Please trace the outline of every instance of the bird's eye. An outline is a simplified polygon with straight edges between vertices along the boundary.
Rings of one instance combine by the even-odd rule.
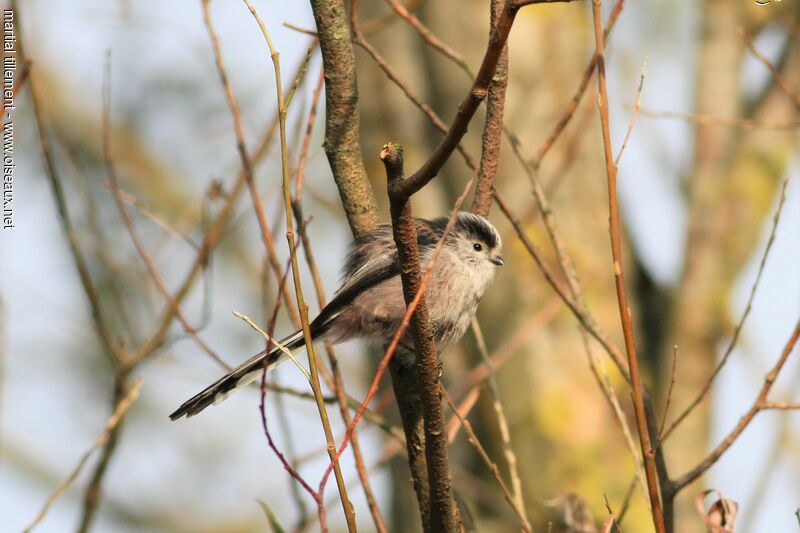
[[[473,244],[473,248],[474,250],[479,252],[483,250],[483,248],[482,244],[476,242],[476,243]]]

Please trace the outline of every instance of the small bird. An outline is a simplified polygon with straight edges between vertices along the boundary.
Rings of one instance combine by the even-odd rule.
[[[313,340],[323,340],[335,344],[359,337],[387,348],[399,328],[406,310],[400,275],[400,265],[391,225],[380,225],[359,239],[352,245],[343,268],[342,284],[332,299],[309,325]],[[453,226],[446,238],[425,290],[425,297],[436,347],[439,352],[464,334],[474,316],[480,299],[494,277],[496,267],[504,264],[501,254],[502,240],[496,228],[485,218],[466,212],[458,212]],[[173,420],[194,415],[258,378],[266,366],[269,371],[288,357],[283,351],[276,347],[255,355],[184,403],[169,417]],[[414,219],[423,269],[431,259],[449,221],[447,216],[430,220]],[[306,346],[303,331],[299,330],[278,342],[292,353]],[[413,354],[413,338],[408,330],[401,340],[399,349]]]

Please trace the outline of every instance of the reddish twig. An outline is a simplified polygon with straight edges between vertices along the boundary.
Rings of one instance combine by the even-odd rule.
[[[597,54],[595,53],[590,60],[585,69],[578,88],[551,132],[530,163],[534,169],[538,169],[544,157],[569,123],[574,115],[581,100],[587,89],[592,76],[595,72],[597,60]],[[617,0],[603,31],[603,38],[606,39],[612,30],[621,11],[625,0]]]
[[[295,199],[299,201],[302,197],[302,191],[304,182],[306,161],[311,140],[311,135],[316,121],[317,111],[317,107],[322,89],[324,86],[324,72],[321,68],[318,81],[313,93],[311,106],[299,158],[297,166],[295,184]]]
[[[468,125],[480,104],[488,95],[488,88],[505,45],[516,15],[520,7],[511,0],[506,0],[501,11],[496,27],[492,28],[486,52],[479,70],[468,94],[458,107],[456,115],[443,139],[422,166],[414,173],[402,181],[390,193],[390,198],[397,200],[408,198],[418,191],[434,178],[460,142],[467,130]]]
[[[366,51],[380,69],[386,74],[387,78],[397,86],[404,94],[429,120],[440,132],[447,133],[448,127],[429,105],[423,102],[407,83],[406,84],[378,51],[364,36],[360,28],[355,10],[351,10],[351,24],[353,32],[353,42]],[[477,172],[478,165],[463,145],[459,143],[457,149],[467,164],[473,172]]]

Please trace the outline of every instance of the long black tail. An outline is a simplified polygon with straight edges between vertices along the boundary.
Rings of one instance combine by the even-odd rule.
[[[185,402],[174,412],[170,416],[170,420],[176,420],[184,416],[190,417],[200,412],[209,406],[223,400],[234,392],[250,383],[259,377],[263,371],[265,359],[269,371],[287,358],[286,354],[276,347],[268,352],[265,350],[255,355],[233,370]],[[278,342],[289,350],[294,351],[305,345],[302,329]]]

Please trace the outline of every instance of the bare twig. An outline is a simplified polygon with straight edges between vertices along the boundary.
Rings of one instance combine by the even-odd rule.
[[[458,107],[458,110],[445,136],[424,164],[414,173],[401,182],[399,186],[390,194],[397,199],[407,198],[417,192],[436,176],[441,168],[456,148],[466,132],[468,125],[481,102],[485,99],[488,93],[488,88],[505,45],[516,15],[521,6],[510,0],[506,0],[500,13],[496,27],[492,28],[487,49],[482,62],[469,93]]]
[[[287,356],[298,369],[305,376],[306,380],[310,382],[311,378],[310,374],[295,357],[289,349],[276,340],[273,336],[266,332],[256,324],[247,316],[235,310],[233,311],[233,315],[242,320],[258,333],[263,336],[269,345],[277,347],[283,354]]]
[[[472,427],[470,422],[464,418],[450,396],[445,389],[441,387],[442,392],[454,414],[460,421],[464,428],[469,438],[470,443],[474,446],[482,460],[490,470],[498,485],[503,493],[506,500],[520,519],[520,526],[522,530],[528,533],[532,532],[530,524],[527,518],[522,503],[511,492],[503,480],[498,467],[491,459],[480,442]]]
[[[145,266],[149,276],[158,290],[171,307],[172,311],[184,330],[202,350],[223,367],[228,367],[217,353],[200,337],[195,328],[190,325],[180,309],[180,304],[174,299],[159,272],[152,258],[145,247],[133,222],[125,207],[112,154],[110,112],[110,71],[105,74],[106,86],[103,97],[102,121],[102,134],[103,156],[106,169],[108,184],[113,196],[122,221],[138,254]],[[106,64],[110,70],[110,57]]]
[[[279,53],[274,46],[264,23],[249,0],[243,0],[259,26],[269,49],[274,67],[279,115],[279,124],[286,233],[291,259],[291,267],[297,305],[299,310],[311,376],[311,383],[327,444],[328,453],[332,461],[342,506],[348,529],[351,533],[356,531],[355,511],[349,499],[341,468],[335,453],[335,444],[326,409],[319,379],[318,363],[309,324],[308,311],[302,288],[293,224],[293,214],[291,196],[287,141],[286,134],[286,115],[294,92],[287,93],[285,100],[282,85]],[[320,490],[320,500],[322,495],[322,490]]]
[[[296,171],[295,188],[295,201],[301,201],[305,174],[305,167],[313,129],[316,121],[317,111],[317,107],[322,89],[324,86],[324,72],[321,68],[318,81],[313,93],[311,106],[298,162]],[[310,249],[306,245],[305,250]]]
[[[580,323],[614,360],[627,380],[627,373],[623,363],[624,359],[619,349],[610,341],[605,333],[599,327],[592,316],[584,309],[579,308],[568,292],[556,278],[544,261],[539,250],[528,237],[518,217],[512,212],[510,207],[500,195],[496,194],[494,199],[516,231],[518,237],[541,271],[547,281]]]
[[[759,407],[765,410],[769,409],[774,410],[795,410],[800,409],[800,402],[788,402],[768,401],[760,403]]]
[[[614,161],[615,166],[618,166],[636,122],[641,105],[641,100],[643,85],[646,73],[647,63],[647,57],[642,62],[640,79],[637,91],[636,101],[634,105],[632,114],[622,144]]]
[[[462,69],[470,78],[474,77],[467,63],[461,55],[446,44],[440,39],[411,12],[397,0],[386,0],[395,12],[399,16],[418,32],[418,33],[426,42],[430,46],[441,53],[452,61]]]
[[[403,80],[378,51],[365,37],[360,28],[355,10],[353,10],[351,16],[354,43],[364,49],[382,71],[386,74],[387,78],[397,86],[405,95],[429,120],[440,132],[447,133],[448,127],[444,122],[433,110],[428,104],[424,103],[408,84]],[[457,149],[467,164],[473,172],[477,172],[478,165],[463,145],[459,143]]]
[[[306,229],[306,224],[302,224],[303,216],[302,197],[305,163],[313,129],[316,119],[317,106],[324,81],[324,74],[321,69],[317,86],[314,91],[300,155],[298,161],[295,184],[295,195],[292,201],[292,206],[299,228],[299,233],[307,265],[312,277],[318,303],[320,309],[326,305],[325,292]],[[361,450],[358,434],[355,430],[351,438],[352,450],[356,468],[377,533],[384,533],[388,530],[372,489]],[[336,397],[344,424],[348,426],[351,421],[349,400],[336,356],[332,346],[326,342],[326,349],[331,369],[331,376],[325,371],[324,366],[320,366],[321,373],[329,388],[335,391]]]
[[[673,348],[673,354],[671,370],[670,381],[667,391],[665,406],[659,431],[659,442],[663,441],[664,430],[672,400],[672,396],[677,374],[677,358],[678,348],[676,344]]]
[[[664,518],[659,495],[659,483],[655,460],[656,450],[652,447],[645,409],[643,386],[639,372],[637,355],[633,335],[633,328],[622,266],[621,234],[616,182],[617,170],[612,153],[608,112],[608,99],[606,83],[604,57],[605,42],[602,29],[601,8],[601,0],[593,0],[592,5],[596,48],[598,89],[599,94],[598,105],[600,113],[608,187],[611,246],[613,258],[613,269],[621,322],[625,341],[634,407],[644,463],[655,530],[659,533],[665,533]]]
[[[587,88],[596,68],[597,54],[595,53],[590,60],[585,69],[578,88],[551,132],[548,136],[543,144],[529,163],[534,169],[538,169],[544,157],[552,147],[571,120]],[[612,30],[621,11],[625,0],[617,0],[603,31],[603,36],[605,40]],[[521,162],[526,163],[521,158]]]
[[[725,351],[719,360],[710,376],[696,397],[681,413],[662,434],[661,441],[665,440],[691,413],[700,403],[710,390],[714,381],[730,357],[737,344],[744,325],[752,309],[752,305],[756,294],[773,244],[775,240],[783,208],[786,198],[786,189],[788,185],[788,177],[783,182],[779,198],[778,206],[774,215],[771,231],[763,254],[760,261],[758,270],[754,281],[744,310],[735,328],[731,339]]]
[[[645,109],[640,109],[640,114],[650,118],[666,118],[683,120],[703,126],[731,127],[745,129],[786,130],[795,130],[800,128],[800,121],[797,120],[782,122],[767,120],[757,120],[753,119],[721,117],[704,114],[698,114],[669,111],[660,111]]]
[[[782,92],[786,95],[800,112],[800,95],[791,90],[780,71],[768,58],[758,51],[749,33],[744,28],[740,28],[740,33],[745,43],[753,55],[761,61],[769,70],[774,81]]]
[[[505,457],[511,482],[512,496],[515,508],[519,514],[524,527],[530,532],[531,527],[525,509],[521,480],[517,466],[517,458],[511,445],[509,426],[500,397],[499,388],[495,375],[495,369],[491,361],[482,332],[477,318],[473,317],[472,322],[472,328],[476,338],[477,345],[487,371],[487,381],[492,397],[492,404],[499,427],[504,457]],[[464,417],[457,413],[458,418]],[[498,134],[503,133],[499,129]]]
[[[769,408],[768,395],[779,374],[792,352],[800,337],[800,319],[798,319],[793,331],[776,363],[765,377],[763,385],[756,399],[749,410],[741,418],[733,430],[694,468],[682,476],[674,480],[673,485],[675,494],[680,490],[699,477],[715,463],[731,446],[750,423],[758,412],[765,408]]]
[[[107,420],[103,430],[97,438],[91,448],[82,455],[77,464],[66,479],[62,481],[53,493],[49,497],[40,511],[31,523],[23,530],[27,533],[36,527],[45,517],[51,507],[55,502],[66,490],[79,475],[85,465],[93,453],[107,444],[111,433],[121,421],[129,408],[138,397],[140,387],[142,383],[141,380],[136,380],[122,399],[117,403],[114,411],[110,418]]]
[[[276,278],[279,279],[281,275],[281,267],[275,247],[271,229],[270,229],[258,191],[251,158],[246,147],[244,134],[239,107],[227,74],[219,39],[210,16],[210,0],[202,0],[203,16],[214,54],[216,67],[225,93],[227,102],[233,119],[237,150],[239,155],[247,186],[249,190],[260,232],[270,265]],[[289,313],[292,318],[296,317],[297,312],[288,293],[288,288],[285,288],[284,301]],[[283,91],[282,86],[277,89]]]
[[[123,350],[114,339],[114,334],[107,322],[100,298],[89,271],[88,264],[80,245],[77,231],[73,224],[68,209],[61,179],[57,169],[48,139],[44,119],[44,115],[37,86],[35,67],[31,67],[31,74],[29,83],[32,100],[34,116],[38,131],[40,147],[44,158],[48,178],[52,188],[60,221],[67,238],[71,254],[85,294],[91,310],[93,324],[96,332],[106,353],[112,360],[121,361],[127,357]],[[16,16],[16,24],[19,25],[19,16]],[[17,32],[17,37],[21,42],[21,36]]]

